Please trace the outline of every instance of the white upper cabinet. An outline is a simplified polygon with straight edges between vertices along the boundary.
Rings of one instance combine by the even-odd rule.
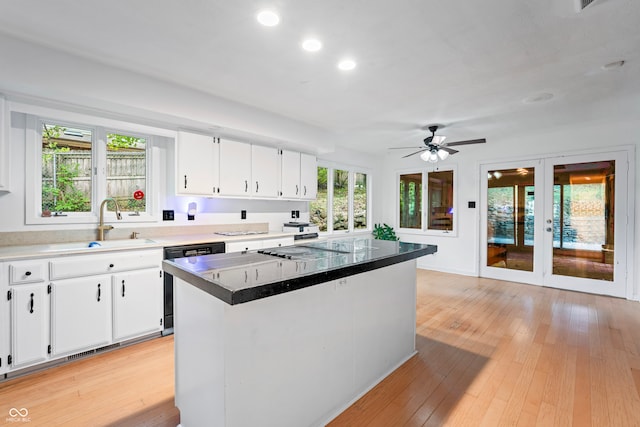
[[[181,195],[194,195],[211,196],[218,193],[218,179],[219,165],[217,164],[218,154],[218,145],[214,137],[182,131],[178,131],[178,138],[176,150],[177,162],[177,171],[176,194]]]
[[[285,150],[282,150],[281,169],[281,184],[282,198],[293,199],[297,199],[314,200],[317,195],[317,164],[316,157],[308,154]]]
[[[251,195],[255,197],[274,198],[278,197],[279,181],[279,162],[278,149],[271,147],[252,145],[251,162]]]
[[[177,160],[176,195],[215,196],[249,198],[315,200],[317,192],[317,164],[315,156],[298,152],[257,145],[183,131],[179,131],[176,152]]]
[[[0,191],[10,191],[9,185],[10,175],[9,167],[10,163],[9,136],[10,121],[9,120],[9,113],[5,106],[6,102],[4,96],[0,93]]]
[[[301,194],[300,187],[300,161],[301,159],[300,154],[301,153],[287,150],[281,150],[281,194],[282,198],[293,199],[299,199]]]
[[[303,153],[301,153],[300,167],[301,197],[302,199],[311,200],[315,200],[317,196],[317,160],[315,156]]]
[[[231,196],[248,197],[251,195],[251,144],[224,139],[220,139],[219,147],[220,149],[220,190],[219,195]]]

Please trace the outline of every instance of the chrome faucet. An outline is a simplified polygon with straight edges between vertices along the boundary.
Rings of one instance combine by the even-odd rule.
[[[103,200],[100,206],[99,224],[98,229],[98,240],[103,242],[104,238],[104,230],[112,230],[114,227],[111,225],[104,225],[104,207],[109,200],[113,201],[115,205],[116,218],[121,221],[122,217],[120,212],[120,208],[117,202],[114,198],[107,198]]]

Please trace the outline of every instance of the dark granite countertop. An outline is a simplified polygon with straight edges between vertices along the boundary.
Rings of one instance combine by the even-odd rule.
[[[373,270],[431,254],[437,252],[437,246],[433,245],[376,240],[367,237],[361,238],[355,237],[314,242],[306,244],[238,253],[218,254],[169,260],[163,262],[164,270],[231,305],[238,304],[287,292]],[[275,250],[280,255],[274,257]]]

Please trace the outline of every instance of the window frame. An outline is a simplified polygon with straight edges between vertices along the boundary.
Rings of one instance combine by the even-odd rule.
[[[457,165],[453,164],[449,164],[428,169],[422,168],[416,168],[396,170],[395,189],[395,226],[397,233],[410,234],[415,234],[448,237],[457,237],[458,233],[458,219],[459,215],[458,210],[458,180]],[[436,172],[444,172],[447,171],[453,171],[453,218],[451,230],[437,230],[428,228],[428,213],[430,208],[428,199],[429,189],[429,173]],[[421,209],[421,228],[400,228],[400,176],[407,174],[421,174],[422,178],[422,185],[420,205]]]
[[[318,232],[321,235],[345,235],[351,233],[371,233],[373,229],[371,221],[372,215],[371,206],[372,208],[372,196],[373,180],[371,171],[365,168],[352,166],[331,162],[323,161],[319,158],[317,168],[327,168],[327,230]],[[349,218],[347,230],[333,230],[333,208],[334,170],[342,170],[348,172],[348,212]],[[366,218],[367,228],[355,229],[354,206],[355,174],[357,173],[366,175],[367,189]]]
[[[158,204],[154,183],[156,169],[154,135],[163,136],[167,133],[159,129],[157,134],[150,127],[133,123],[73,113],[68,113],[41,107],[27,107],[25,108],[12,110],[26,114],[25,142],[26,166],[25,188],[27,196],[25,202],[25,225],[95,224],[99,221],[100,203],[106,198],[107,178],[107,134],[116,133],[146,139],[146,157],[145,184],[146,210],[138,215],[129,215],[135,212],[123,211],[121,223],[158,222],[157,208]],[[65,216],[42,217],[42,126],[43,122],[66,125],[92,131],[92,171],[91,212],[64,212]],[[115,212],[111,212],[105,209],[104,216],[105,222],[116,222]]]

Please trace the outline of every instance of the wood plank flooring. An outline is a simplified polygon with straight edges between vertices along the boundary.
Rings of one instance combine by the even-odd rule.
[[[418,353],[334,420],[329,427],[356,426],[640,426],[640,303],[617,299],[520,284],[418,270],[417,343]],[[9,408],[28,408],[31,426],[176,426],[180,416],[173,404],[173,340],[171,336],[146,342],[0,383],[0,425],[25,425],[7,421]]]

